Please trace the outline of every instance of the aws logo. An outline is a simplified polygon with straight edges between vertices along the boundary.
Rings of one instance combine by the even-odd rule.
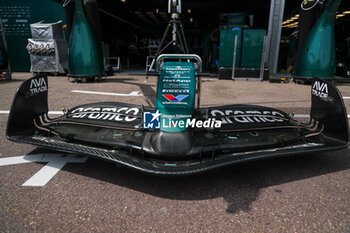
[[[163,97],[172,102],[180,102],[189,96],[190,95],[179,95],[175,97],[176,96],[170,95],[163,95]]]
[[[312,95],[314,95],[318,97],[324,98],[328,98],[329,93],[328,88],[328,87],[327,83],[322,83],[319,81],[315,81],[315,82],[312,88]]]

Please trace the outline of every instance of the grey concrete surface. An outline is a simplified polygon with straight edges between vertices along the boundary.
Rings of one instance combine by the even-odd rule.
[[[88,159],[86,163],[73,164],[69,163],[43,187],[25,187],[21,185],[47,164],[33,163],[0,167],[0,232],[350,232],[350,150],[340,151],[287,158],[266,160],[240,164],[189,177],[159,177],[147,175],[95,159]],[[49,111],[59,111],[62,107],[70,108],[80,104],[102,101],[126,102],[153,106],[155,101],[156,85],[156,78],[150,78],[148,83],[144,83],[144,77],[119,74],[99,83],[69,83],[66,77],[49,77]],[[294,111],[298,114],[308,114],[310,106],[310,86],[291,83],[274,84],[267,82],[233,82],[229,80],[218,80],[214,78],[203,78],[202,89],[202,106],[240,103],[262,105],[274,107],[290,112]],[[5,132],[8,114],[0,114],[0,158],[10,157],[30,154],[55,153],[31,146],[13,143],[6,139]],[[32,76],[28,73],[15,73],[11,82],[0,82],[0,110],[9,110],[16,88],[26,79]],[[144,95],[137,97],[122,97],[72,93],[71,90],[101,91],[127,94],[135,90]],[[344,96],[350,96],[350,85],[339,84],[338,87]],[[350,110],[350,100],[345,100],[346,107]]]

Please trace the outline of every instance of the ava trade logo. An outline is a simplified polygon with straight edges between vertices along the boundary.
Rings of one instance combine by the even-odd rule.
[[[190,95],[179,95],[175,97],[176,96],[170,95],[163,95],[163,97],[164,97],[168,100],[172,102],[180,102],[189,96]]]
[[[45,80],[43,77],[40,77],[36,79],[32,79],[30,85],[30,96],[32,96],[42,92],[46,92],[48,90],[46,81]]]
[[[312,95],[314,95],[321,98],[328,98],[329,94],[328,87],[327,83],[324,83],[319,81],[315,81],[315,82],[312,88]]]

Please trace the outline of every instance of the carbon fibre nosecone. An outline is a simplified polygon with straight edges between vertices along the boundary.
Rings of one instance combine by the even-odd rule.
[[[236,163],[264,158],[295,155],[340,149],[348,147],[349,137],[346,110],[339,91],[332,84],[315,78],[311,89],[312,99],[311,120],[309,124],[304,124],[295,120],[288,114],[276,109],[266,107],[246,105],[233,105],[194,109],[192,120],[188,119],[190,127],[180,132],[165,132],[158,129],[145,129],[144,124],[144,113],[155,110],[131,104],[111,102],[94,103],[75,107],[61,116],[52,119],[48,117],[47,97],[48,85],[46,76],[36,76],[24,82],[18,90],[12,105],[7,126],[7,135],[8,139],[16,142],[25,143],[61,151],[80,154],[113,162],[144,172],[161,175],[183,175],[201,172]],[[208,128],[198,127],[193,119],[208,123]],[[213,122],[220,121],[222,127],[213,127]]]

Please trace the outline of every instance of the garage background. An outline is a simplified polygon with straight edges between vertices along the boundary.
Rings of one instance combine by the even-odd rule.
[[[190,52],[198,54],[203,58],[207,70],[213,71],[221,64],[214,64],[219,61],[220,46],[219,39],[220,31],[233,28],[240,25],[247,29],[265,29],[269,36],[269,45],[267,46],[270,60],[267,65],[273,72],[278,63],[279,70],[286,69],[287,50],[285,44],[289,42],[288,36],[298,28],[280,27],[282,17],[284,22],[299,13],[301,1],[281,0],[271,0],[257,1],[253,0],[237,1],[183,0],[182,5],[182,19]],[[131,0],[112,1],[104,0],[98,0],[104,56],[109,57],[120,57],[121,63],[125,69],[145,70],[146,58],[150,52],[150,41],[156,41],[160,39],[171,17],[167,14],[168,0],[153,0],[149,1]],[[0,17],[4,25],[12,71],[26,72],[30,70],[30,63],[29,56],[26,50],[27,39],[31,37],[29,24],[38,22],[51,23],[61,20],[65,23],[64,10],[60,1],[42,0],[13,0],[0,2]],[[346,39],[350,38],[350,13],[336,19],[336,40],[341,44],[346,43]],[[343,1],[339,9],[339,14],[349,9],[349,1]],[[210,39],[214,37],[218,41],[214,43]],[[282,42],[280,51],[280,44],[274,41]]]

